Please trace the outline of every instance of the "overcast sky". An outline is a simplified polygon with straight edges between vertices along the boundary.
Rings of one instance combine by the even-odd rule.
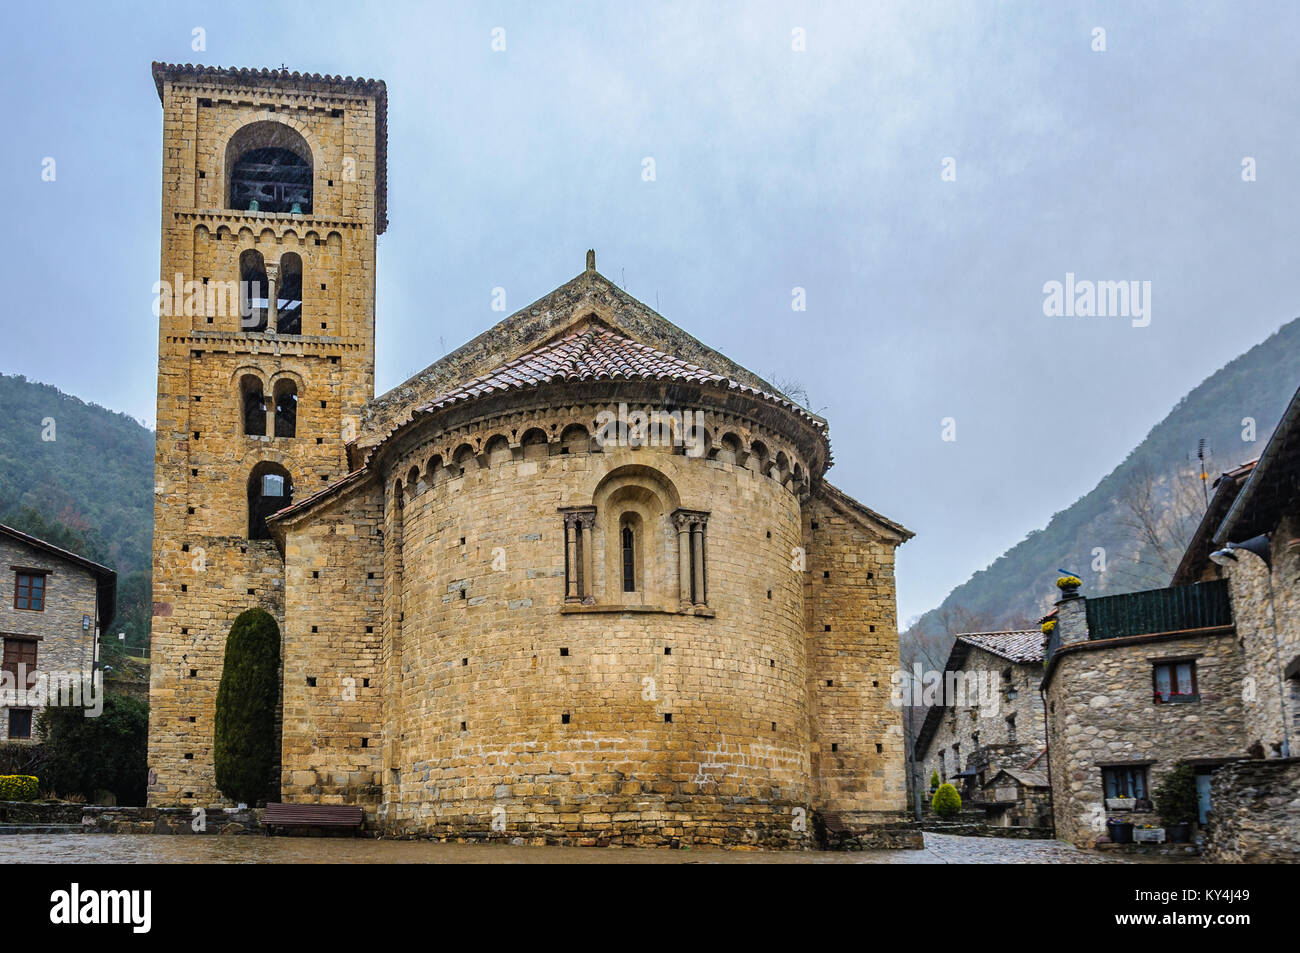
[[[494,323],[492,288],[503,287],[512,312],[581,272],[586,248],[596,248],[598,269],[687,331],[761,375],[802,382],[831,427],[836,485],[919,534],[898,554],[899,619],[919,613],[1093,486],[1199,381],[1300,312],[1297,234],[1300,229],[1300,16],[1294,3],[972,3],[824,4],[486,3],[471,10],[316,0],[310,3],[110,5],[8,4],[0,15],[0,73],[8,104],[0,164],[8,226],[0,230],[0,270],[9,303],[0,317],[0,372],[23,374],[153,424],[157,325],[150,308],[159,259],[161,111],[149,71],[151,60],[290,69],[385,79],[389,93],[388,232],[379,239],[377,387],[382,392]],[[1044,316],[1044,283],[1076,279],[1151,282],[1149,326],[1121,317]],[[807,311],[792,311],[793,288],[806,288]],[[43,158],[56,159],[57,180],[42,182]],[[945,417],[955,418],[955,441],[942,440]],[[496,27],[505,29],[505,52],[491,49]],[[656,181],[643,181],[644,158],[654,158]],[[1256,181],[1243,181],[1244,158],[1254,159]],[[207,50],[193,51],[194,28],[202,28]]]

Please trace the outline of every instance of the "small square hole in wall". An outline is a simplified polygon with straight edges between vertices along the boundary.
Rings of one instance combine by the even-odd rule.
[[[361,748],[368,748],[368,738],[361,738]]]
[[[190,669],[189,677],[193,678],[197,678],[197,669]]]
[[[313,579],[318,579],[320,574],[319,571],[313,571],[312,576]]]
[[[672,713],[664,713],[664,723],[672,723]]]
[[[561,715],[561,724],[570,724],[570,714],[566,712]]]
[[[671,647],[665,647],[664,651],[664,655],[667,656],[672,655],[672,651]]]
[[[460,598],[463,600],[467,599],[467,590],[462,589],[459,590]]]
[[[247,551],[246,547],[241,546],[240,549],[240,553],[246,555]]]
[[[193,477],[197,477],[198,475],[198,468],[194,468],[190,470]]]
[[[838,751],[838,744],[836,743],[832,743],[831,748],[831,750],[833,753]]]
[[[770,658],[769,663],[769,667],[774,667],[775,665],[775,660]]]
[[[188,720],[189,720],[190,723],[196,723],[197,718],[195,717],[197,716],[189,716]]]
[[[825,579],[829,579],[830,577],[830,572],[828,571],[823,571],[823,578]]]
[[[316,440],[316,444],[318,445],[322,445],[323,443],[323,438],[317,436]]]
[[[183,793],[183,798],[188,799],[193,799],[194,795],[193,792],[187,792],[189,791]]]
[[[330,180],[327,180],[327,186],[332,188],[334,183],[332,179],[328,179]]]
[[[833,687],[833,683],[834,684],[832,679],[827,679],[826,682],[827,687]]]
[[[198,441],[201,437],[201,433],[198,431],[194,431],[193,436],[194,440]]]
[[[771,721],[771,728],[772,732],[777,730],[777,724],[774,720],[772,723]]]
[[[326,409],[327,407],[327,401],[321,399],[320,404],[321,409]]]
[[[767,589],[767,599],[771,600],[773,597],[773,591],[769,589],[768,591]]]
[[[459,545],[462,546],[466,545],[466,537],[463,536],[459,538]]]
[[[320,326],[321,330],[327,330],[327,323],[323,322],[322,322]]]
[[[368,634],[372,634],[374,631],[374,626],[366,626],[364,631]]]
[[[327,290],[326,283],[321,283],[320,288],[320,290],[324,291]]]
[[[819,522],[814,519],[811,523],[811,530],[819,530]]]
[[[181,548],[182,552],[189,552],[190,548],[188,543],[184,543]]]
[[[566,647],[560,647],[559,653],[561,657],[569,657],[569,649]]]
[[[824,632],[829,632],[831,631],[831,627],[829,624],[825,624],[827,625],[824,625]]]
[[[363,681],[363,687],[368,688],[370,685],[370,679],[368,678],[364,678]]]
[[[306,683],[308,687],[316,687],[317,683],[316,677],[312,676],[306,676]]]
[[[193,753],[185,753],[184,755],[184,759],[187,760],[193,760]]]
[[[181,630],[181,634],[184,635],[188,635],[189,631],[189,629],[185,627],[184,626]]]
[[[248,589],[247,590],[247,594],[250,595],[255,595],[255,590],[251,588],[250,588]]]
[[[467,729],[467,724],[464,720],[460,724],[460,730],[462,731],[466,731]]]
[[[214,323],[214,321],[212,317],[207,317],[206,322],[206,323],[210,324]]]
[[[869,631],[874,633],[876,630],[874,625],[870,625],[869,627]]]
[[[879,684],[878,680],[873,680],[872,684],[873,688],[878,688]]]
[[[876,743],[876,751],[878,754],[883,753],[883,745],[880,743]]]
[[[188,585],[186,584],[182,584],[181,589],[182,592],[187,592],[188,590]]]
[[[206,178],[206,173],[203,169],[198,172],[198,176],[201,180]]]
[[[316,626],[312,626],[310,632],[314,634],[318,632],[318,627]]]
[[[367,574],[367,578],[371,580],[372,580],[376,577],[374,572],[368,572]]]
[[[468,659],[463,657],[462,662],[462,666],[468,666]]]
[[[770,539],[771,537],[771,532],[769,529],[766,533],[766,538]]]
[[[321,474],[320,478],[322,482],[328,482],[329,480],[329,476],[325,474]]]
[[[195,507],[191,506],[186,509],[188,510],[187,511],[188,515],[194,515],[195,513]]]

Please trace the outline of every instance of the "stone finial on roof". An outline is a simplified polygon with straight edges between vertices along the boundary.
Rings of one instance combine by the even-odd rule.
[[[586,272],[595,272],[595,254],[594,249],[589,249],[586,254]]]

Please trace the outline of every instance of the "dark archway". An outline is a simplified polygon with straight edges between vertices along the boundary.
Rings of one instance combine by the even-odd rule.
[[[248,481],[248,504],[249,524],[248,537],[253,540],[270,539],[271,535],[266,521],[269,516],[292,503],[292,480],[287,470],[276,463],[264,462],[254,467]]]

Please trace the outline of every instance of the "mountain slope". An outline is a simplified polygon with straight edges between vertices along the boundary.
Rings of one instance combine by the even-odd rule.
[[[915,644],[950,639],[958,630],[1030,623],[1049,609],[1058,567],[1080,574],[1085,592],[1095,595],[1168,585],[1171,573],[1170,554],[1180,551],[1204,508],[1196,451],[1199,440],[1206,440],[1208,478],[1258,456],[1300,382],[1300,317],[1287,323],[1268,339],[1227,364],[1187,394],[1123,461],[1086,495],[1052,517],[1045,529],[1035,531],[950,593],[939,607],[924,614],[903,636],[905,658]],[[1255,441],[1243,441],[1243,418],[1254,418]]]
[[[132,418],[80,400],[51,386],[16,376],[0,376],[0,521],[114,568],[118,573],[118,609],[113,631],[126,631],[128,644],[136,648],[147,640],[151,603],[149,580],[152,560],[154,435]],[[118,641],[105,637],[106,646]]]

